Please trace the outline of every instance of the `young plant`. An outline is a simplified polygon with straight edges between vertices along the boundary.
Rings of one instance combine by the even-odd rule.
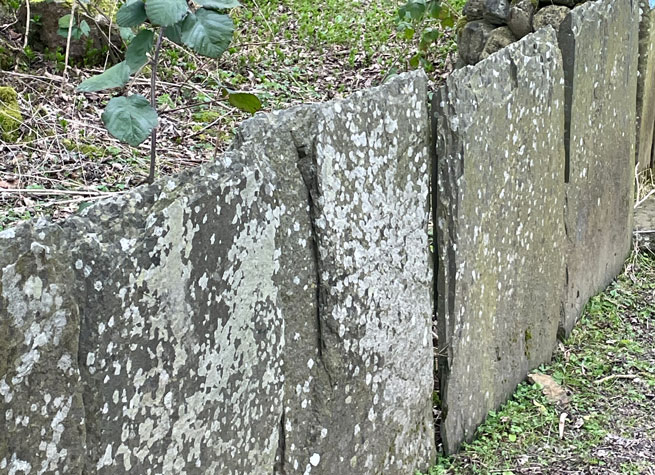
[[[423,67],[427,70],[431,70],[432,66],[426,58],[429,47],[442,36],[444,28],[453,28],[459,16],[455,8],[444,0],[408,0],[406,4],[400,7],[397,12],[396,23],[400,36],[407,41],[414,41],[419,33],[418,51],[408,59],[410,68]],[[430,20],[436,21],[441,28],[429,26]]]
[[[240,5],[237,0],[193,0],[198,8],[191,8],[186,0],[129,0],[117,11],[116,20],[125,38],[125,29],[138,28],[138,32],[131,38],[125,54],[125,59],[97,76],[85,80],[78,86],[77,91],[92,92],[125,86],[133,74],[139,71],[150,60],[151,71],[150,100],[139,94],[115,97],[110,100],[102,115],[102,120],[110,134],[119,140],[136,147],[151,136],[149,184],[154,181],[156,156],[156,129],[158,122],[156,95],[157,68],[164,35],[178,45],[187,47],[201,56],[217,58],[227,49],[233,37],[234,25],[227,12],[231,9]],[[224,88],[223,93],[232,105],[252,114],[261,108],[260,100],[252,94],[233,92]]]

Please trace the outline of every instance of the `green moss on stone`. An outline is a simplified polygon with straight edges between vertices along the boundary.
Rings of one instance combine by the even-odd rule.
[[[16,91],[10,87],[0,87],[0,136],[4,142],[14,142],[19,138],[18,130],[23,120],[18,103]]]

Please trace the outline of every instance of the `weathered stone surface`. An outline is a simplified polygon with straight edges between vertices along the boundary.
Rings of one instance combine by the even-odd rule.
[[[636,147],[636,161],[639,173],[653,167],[652,155],[655,121],[655,10],[650,9],[649,0],[639,0],[640,14],[639,53],[637,92],[637,124]]]
[[[276,268],[275,237],[279,221],[268,170],[240,164],[249,161],[235,153],[224,158],[233,166],[211,165],[87,209],[62,225],[23,225],[2,235],[3,330],[19,342],[2,361],[9,366],[1,386],[4,398],[3,416],[15,418],[5,426],[16,430],[0,436],[0,464],[28,464],[34,469],[46,466],[49,473],[88,474],[153,473],[269,473],[276,455],[282,406],[282,371],[283,325],[273,278]]]
[[[510,7],[510,0],[485,0],[483,15],[483,18],[490,23],[496,25],[503,25],[507,23]]]
[[[480,61],[480,56],[485,46],[490,34],[495,27],[483,21],[473,21],[467,23],[463,29],[458,40],[458,57],[465,63],[471,65],[475,64]]]
[[[1,285],[0,308],[0,428],[0,473],[55,473],[80,474],[84,464],[85,426],[78,358],[78,341],[80,318],[70,257],[66,248],[66,234],[60,230],[41,221],[36,223],[32,222],[0,233],[0,263]]]
[[[490,34],[486,44],[479,58],[483,60],[517,40],[517,39],[508,27],[500,27],[493,30]]]
[[[258,117],[243,124],[236,147],[269,160],[279,181],[277,197],[287,210],[280,220],[288,234],[280,234],[280,268],[281,308],[285,318],[285,407],[281,426],[284,432],[275,473],[349,474],[408,473],[428,467],[435,453],[431,408],[432,378],[430,279],[427,237],[427,189],[429,142],[426,77],[421,72],[394,79],[380,88],[353,95],[347,100]]]
[[[482,20],[484,12],[484,8],[486,0],[468,0],[463,9],[463,13],[468,21]]]
[[[436,221],[438,329],[440,381],[444,415],[441,432],[445,450],[452,454],[463,441],[472,439],[476,427],[490,411],[505,401],[531,369],[549,360],[556,341],[561,295],[564,284],[564,228],[562,208],[564,201],[564,97],[562,64],[553,28],[546,28],[517,42],[475,66],[454,72],[435,96],[433,105],[437,115],[437,217]]]
[[[552,26],[557,31],[559,31],[560,25],[571,11],[567,6],[551,5],[541,9],[534,14],[533,19],[533,30],[536,31],[546,26]]]
[[[563,57],[566,83],[566,187],[567,205],[565,210],[567,229],[567,292],[562,311],[561,334],[568,335],[589,298],[607,286],[621,269],[630,250],[634,177],[635,124],[639,19],[637,1],[600,0],[582,5],[573,10],[561,26],[559,42]]]
[[[642,203],[635,209],[634,220],[635,236],[637,243],[640,248],[650,250],[651,252],[655,252],[655,197],[652,196]]]
[[[513,34],[519,39],[532,32],[532,22],[534,13],[536,9],[533,0],[521,0],[511,5],[508,20],[508,25]]]

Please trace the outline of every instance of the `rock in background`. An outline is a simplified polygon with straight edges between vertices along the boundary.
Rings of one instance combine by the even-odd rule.
[[[550,360],[556,340],[564,278],[564,128],[564,95],[562,63],[554,30],[548,28],[509,46],[479,65],[454,72],[435,96],[433,106],[437,119],[437,212],[435,249],[438,254],[437,291],[439,360],[443,420],[440,432],[446,453],[455,452],[462,442],[471,440],[477,427],[490,411],[506,401],[531,369]]]
[[[528,34],[548,25],[553,26],[556,30],[572,8],[588,0],[468,0],[464,7],[463,12],[467,22],[462,29],[458,38],[459,66],[473,65]]]

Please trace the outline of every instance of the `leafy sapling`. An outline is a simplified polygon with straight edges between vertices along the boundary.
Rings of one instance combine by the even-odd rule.
[[[115,97],[110,100],[102,115],[102,120],[110,134],[116,138],[133,146],[137,146],[151,136],[149,183],[154,181],[156,157],[156,130],[158,123],[156,103],[157,68],[164,35],[178,45],[187,47],[201,56],[217,58],[228,48],[233,36],[234,25],[227,11],[241,5],[235,0],[194,0],[195,9],[185,0],[129,0],[117,11],[116,20],[125,38],[128,29],[138,29],[127,47],[124,60],[101,73],[82,82],[77,89],[84,92],[93,92],[125,86],[131,77],[150,61],[151,71],[150,100],[139,94]],[[232,105],[247,112],[254,113],[262,107],[256,95],[230,91],[224,88],[222,92]]]

